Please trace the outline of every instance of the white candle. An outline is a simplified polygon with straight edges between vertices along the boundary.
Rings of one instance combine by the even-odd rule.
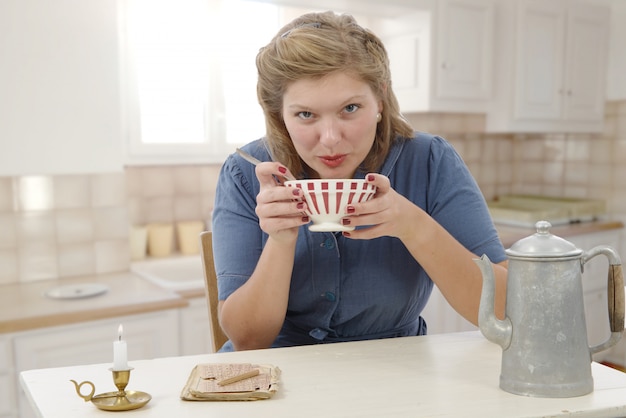
[[[127,345],[125,340],[122,340],[123,327],[120,323],[118,330],[118,340],[114,341],[113,345],[114,351],[114,361],[113,370],[128,370],[129,368],[127,362]]]

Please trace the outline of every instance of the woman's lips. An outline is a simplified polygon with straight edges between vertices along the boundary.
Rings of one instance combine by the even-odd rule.
[[[339,166],[345,161],[346,157],[346,155],[335,155],[333,156],[323,156],[319,157],[322,163],[329,167],[334,168],[338,167]]]

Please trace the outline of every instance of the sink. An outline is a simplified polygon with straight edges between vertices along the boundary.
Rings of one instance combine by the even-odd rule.
[[[132,262],[130,270],[139,276],[165,289],[176,291],[202,289],[204,288],[204,278],[202,262],[200,255],[195,255],[191,256],[185,256],[161,258],[150,259]]]

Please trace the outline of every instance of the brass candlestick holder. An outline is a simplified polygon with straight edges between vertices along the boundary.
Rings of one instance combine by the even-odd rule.
[[[74,383],[77,394],[87,402],[91,401],[96,407],[102,410],[113,411],[121,411],[137,409],[142,407],[148,403],[151,399],[151,395],[147,393],[138,391],[126,391],[125,389],[129,381],[132,368],[124,370],[117,370],[109,369],[112,373],[114,383],[118,390],[117,392],[110,392],[99,394],[94,396],[95,390],[95,385],[90,381],[85,381],[78,383],[74,380],[70,381]],[[91,386],[91,390],[89,394],[84,394],[80,392],[83,385]]]

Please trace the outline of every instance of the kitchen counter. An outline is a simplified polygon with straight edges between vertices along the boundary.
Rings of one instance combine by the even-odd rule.
[[[6,333],[108,318],[126,315],[139,314],[153,311],[180,308],[188,305],[187,300],[177,293],[164,289],[129,272],[100,275],[4,285],[0,286],[0,333]],[[54,287],[84,283],[98,283],[108,286],[108,292],[96,296],[72,299],[51,299],[44,294]]]
[[[478,332],[470,332],[281,348],[133,361],[128,390],[143,391],[151,394],[152,400],[145,406],[132,412],[132,417],[294,417],[471,417],[543,417],[547,416],[612,417],[626,415],[626,374],[597,363],[591,363],[595,390],[587,395],[569,398],[542,398],[513,395],[498,388],[502,349],[488,341]],[[47,418],[90,417],[103,417],[108,414],[79,398],[69,379],[78,381],[91,380],[95,385],[97,394],[114,389],[109,363],[23,371],[20,376],[22,387],[38,416]],[[282,370],[277,392],[271,399],[245,402],[207,402],[183,401],[178,397],[193,367],[201,363],[229,363],[271,364]]]
[[[624,228],[624,224],[620,221],[606,220],[598,220],[598,221],[575,223],[567,225],[553,226],[550,230],[551,234],[564,238],[574,236]],[[521,227],[498,224],[496,224],[496,229],[505,248],[510,248],[514,243],[523,238],[530,236],[536,232],[535,227]]]

